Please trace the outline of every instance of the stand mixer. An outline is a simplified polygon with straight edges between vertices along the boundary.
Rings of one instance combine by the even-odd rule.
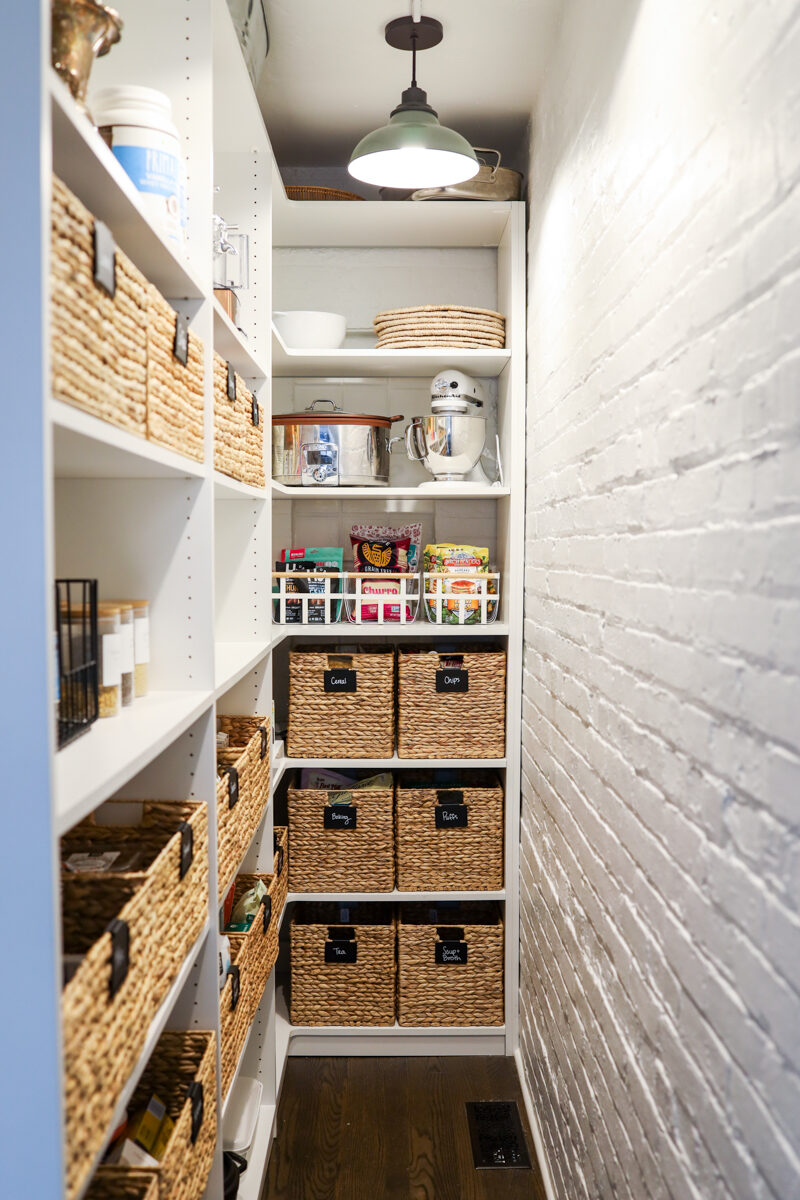
[[[486,431],[486,418],[483,414],[485,400],[482,386],[478,380],[454,368],[446,368],[436,374],[431,386],[431,403],[432,415],[413,418],[405,432],[406,449],[410,459],[421,462],[437,482],[463,482],[468,474],[478,465],[484,450]]]

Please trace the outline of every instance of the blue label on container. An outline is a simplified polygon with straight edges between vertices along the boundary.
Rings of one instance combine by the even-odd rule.
[[[123,168],[132,180],[138,191],[163,196],[178,196],[180,188],[180,166],[178,157],[162,150],[137,146],[115,145],[113,152]]]

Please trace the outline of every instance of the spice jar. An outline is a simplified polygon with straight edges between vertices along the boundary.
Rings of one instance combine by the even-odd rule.
[[[100,602],[97,606],[98,623],[99,677],[99,717],[109,717],[117,715],[120,711],[121,691],[122,642],[120,609],[118,605]]]
[[[134,699],[134,611],[133,606],[130,602],[114,601],[120,611],[121,657],[120,665],[121,673],[121,703],[124,708],[131,705]]]
[[[149,617],[149,602],[145,600],[132,600],[131,604],[133,609],[134,645],[134,687],[135,697],[139,698],[147,695],[149,682],[150,640]]]

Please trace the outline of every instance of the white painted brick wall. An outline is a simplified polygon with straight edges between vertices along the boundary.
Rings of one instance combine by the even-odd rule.
[[[800,3],[796,0],[605,0],[570,0],[534,121],[531,168],[528,454],[522,857],[521,1049],[558,1198],[790,1200],[800,1196],[800,269]]]

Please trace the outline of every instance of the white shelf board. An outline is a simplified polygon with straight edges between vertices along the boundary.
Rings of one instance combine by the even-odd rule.
[[[366,499],[374,501],[401,499],[498,499],[510,495],[510,489],[506,486],[451,482],[433,482],[407,487],[318,487],[288,486],[272,481],[273,498],[300,501],[322,501],[329,504],[331,500]]]
[[[288,348],[273,326],[272,333],[272,370],[275,377],[357,378],[362,377],[393,378],[431,377],[444,363],[478,377],[493,378],[501,374],[510,361],[511,353],[509,349],[485,350],[445,348],[441,349],[405,349],[396,350],[353,348],[333,350],[297,350]]]
[[[109,226],[117,243],[167,298],[204,298],[210,291],[210,275],[207,288],[200,274],[177,247],[173,247],[151,224],[143,212],[135,186],[88,118],[79,111],[68,90],[52,69],[49,75],[53,148],[53,171],[81,200],[93,215]]]
[[[396,1023],[392,1026],[290,1026],[291,1037],[322,1037],[333,1035],[354,1038],[367,1034],[371,1037],[390,1038],[409,1036],[428,1038],[443,1038],[467,1035],[471,1036],[494,1035],[504,1036],[505,1026],[435,1026],[429,1027],[401,1026]]]
[[[206,467],[171,450],[161,447],[62,401],[51,400],[50,408],[53,431],[53,449],[54,473],[57,478],[205,478]]]
[[[238,481],[215,470],[213,474],[215,499],[224,500],[239,500],[246,499],[258,501],[265,501],[269,496],[264,489]]]
[[[213,0],[213,139],[215,152],[271,153],[270,143],[253,85],[250,80],[230,14],[225,0]]]
[[[513,206],[507,202],[437,201],[433,202],[383,201],[344,202],[337,201],[305,202],[289,200],[276,169],[273,191],[273,240],[277,247],[487,247],[497,247],[503,235]]]
[[[60,836],[115,792],[140,771],[191,725],[211,705],[213,694],[207,691],[156,691],[141,699],[115,717],[97,720],[89,731],[57,753],[55,760],[55,835]]]
[[[81,1200],[90,1183],[95,1169],[103,1155],[113,1133],[122,1120],[142,1074],[159,1039],[166,1026],[173,1008],[185,985],[209,931],[209,924],[207,920],[202,931],[182,965],[176,978],[150,1025],[141,1054],[121,1093],[113,1114],[105,1130],[103,1141],[74,1199]]]
[[[273,646],[291,637],[302,637],[311,640],[319,639],[360,640],[364,638],[388,637],[392,639],[405,638],[457,639],[463,637],[505,637],[509,635],[509,626],[507,622],[498,621],[485,625],[437,625],[424,618],[405,624],[387,622],[381,625],[374,623],[358,624],[342,621],[329,625],[282,625],[280,635],[273,637]]]
[[[386,892],[289,892],[286,902],[332,902],[336,903],[359,902],[395,902],[410,901],[429,902],[499,900],[505,900],[505,890],[489,891],[394,891]]]
[[[283,775],[286,769],[287,760],[285,756],[285,748],[283,739],[276,739],[273,743],[271,754],[270,767],[270,788],[272,794]]]
[[[276,1112],[275,1106],[266,1104],[260,1107],[254,1138],[248,1157],[248,1169],[241,1177],[238,1190],[238,1200],[260,1200],[266,1177]]]
[[[215,694],[217,698],[232,687],[270,653],[271,641],[246,642],[217,642],[215,646]]]
[[[390,758],[284,758],[284,770],[323,767],[335,769],[343,768],[396,770],[401,769],[418,769],[457,768],[461,769],[480,768],[501,768],[506,766],[506,758],[485,759],[481,758],[425,759],[400,758],[395,755]]]
[[[218,299],[214,295],[213,300],[214,330],[214,348],[226,361],[231,363],[238,373],[248,380],[262,380],[268,378],[269,372],[266,366],[259,361],[244,335],[234,324],[223,309]]]

